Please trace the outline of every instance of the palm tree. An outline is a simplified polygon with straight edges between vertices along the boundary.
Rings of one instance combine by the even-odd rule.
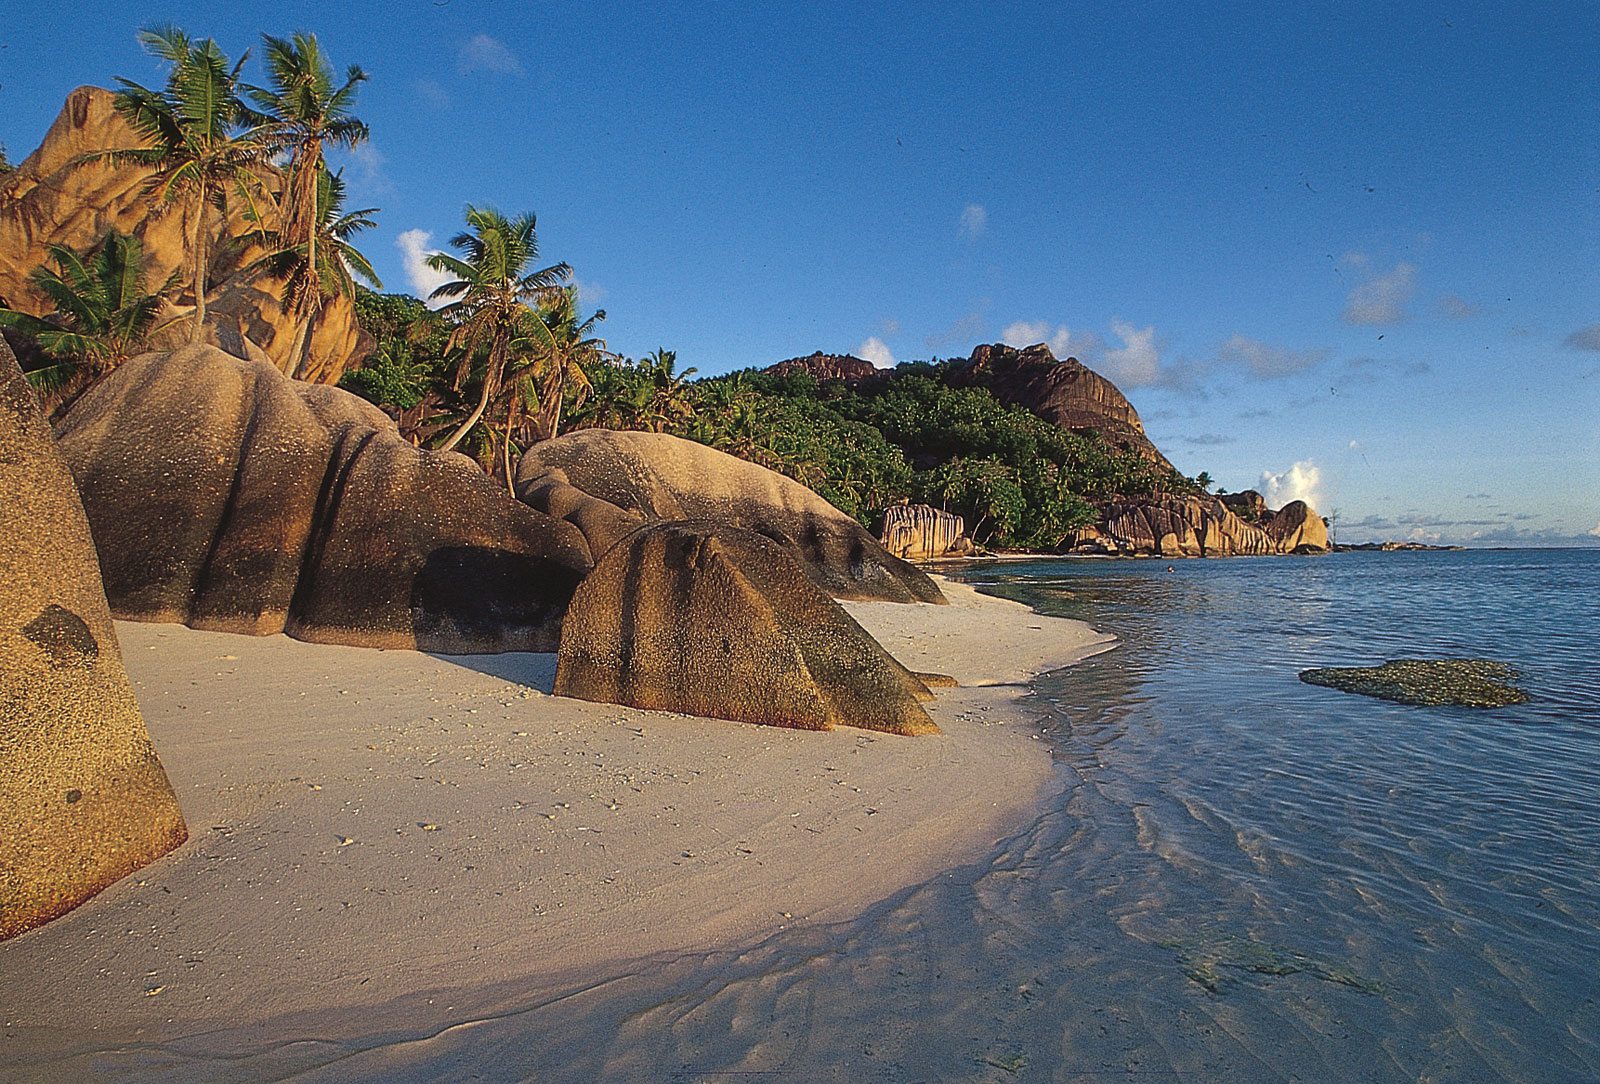
[[[516,358],[528,356],[549,331],[531,306],[552,301],[572,274],[569,266],[563,263],[530,272],[538,254],[535,216],[531,212],[510,220],[495,209],[466,207],[467,230],[452,238],[450,244],[464,255],[460,258],[444,253],[432,253],[426,261],[431,268],[457,276],[434,290],[429,299],[453,299],[440,313],[454,325],[447,347],[462,356],[455,383],[458,389],[467,381],[477,355],[483,354],[484,364],[477,405],[443,443],[441,450],[453,450],[477,423],[501,389],[508,367]]]
[[[302,377],[314,319],[328,301],[341,296],[355,300],[357,277],[379,290],[383,285],[367,259],[350,241],[357,234],[375,226],[373,208],[345,211],[346,187],[341,175],[321,167],[316,178],[316,214],[310,223],[309,239],[296,240],[281,230],[268,229],[257,211],[246,216],[257,227],[249,236],[266,246],[269,252],[254,264],[284,280],[283,299],[284,308],[298,316],[295,338],[291,347],[289,376]]]
[[[53,319],[43,319],[8,309],[0,309],[0,326],[12,327],[32,336],[40,348],[57,360],[55,364],[30,371],[29,379],[40,392],[53,395],[86,376],[91,380],[110,371],[134,354],[153,328],[165,295],[172,289],[176,274],[152,290],[145,289],[146,271],[142,241],[113,230],[84,255],[62,245],[50,245],[47,252],[57,267],[39,267],[31,274],[32,284],[54,304]]]
[[[592,388],[587,368],[610,357],[604,340],[593,334],[596,325],[606,318],[605,310],[597,310],[586,319],[579,319],[577,291],[569,286],[539,307],[539,321],[533,337],[536,354],[532,369],[538,383],[535,440],[546,440],[558,435],[566,393],[569,388],[575,390],[575,405],[580,406]]]
[[[354,64],[346,70],[344,83],[336,87],[333,70],[314,34],[298,32],[288,39],[263,35],[265,63],[271,78],[271,88],[247,86],[248,97],[260,111],[252,113],[260,140],[275,151],[287,155],[287,179],[279,201],[280,236],[283,247],[298,250],[304,265],[313,269],[324,265],[319,249],[324,243],[327,215],[324,149],[328,144],[350,148],[368,140],[368,127],[351,113],[359,85],[369,76]],[[299,374],[311,324],[322,307],[326,295],[315,287],[319,275],[305,275],[285,293],[284,305],[300,327],[288,360],[290,376]]]
[[[95,152],[82,160],[137,165],[154,170],[147,189],[160,210],[186,200],[193,222],[189,256],[194,303],[191,341],[204,341],[210,238],[206,228],[206,212],[212,208],[225,213],[230,189],[251,202],[262,187],[257,170],[266,160],[267,148],[249,124],[251,116],[239,96],[239,74],[248,54],[233,67],[211,38],[195,42],[182,31],[171,26],[141,30],[138,38],[147,51],[171,64],[164,89],[152,90],[122,78],[115,99],[115,109],[143,139],[146,146]]]
[[[693,366],[680,373],[676,372],[676,352],[659,348],[644,358],[642,363],[651,380],[652,394],[650,403],[651,423],[649,427],[653,432],[664,432],[674,423],[688,419],[695,412],[689,394],[688,379],[698,371]]]

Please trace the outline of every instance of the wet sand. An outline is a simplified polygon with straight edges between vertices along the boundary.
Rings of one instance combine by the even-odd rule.
[[[929,706],[944,735],[915,739],[842,729],[820,735],[552,698],[553,655],[441,657],[206,633],[171,625],[118,625],[129,672],[190,826],[190,842],[59,921],[0,946],[0,1059],[23,1079],[281,1079],[301,1070],[337,1079],[343,1058],[384,1044],[386,1075],[404,1074],[406,1045],[626,970],[626,961],[714,953],[727,960],[775,933],[835,924],[983,854],[1038,811],[1058,785],[1017,683],[1104,649],[1109,640],[1080,623],[1044,617],[950,583],[951,607],[848,603],[849,610],[908,666],[961,679]]]

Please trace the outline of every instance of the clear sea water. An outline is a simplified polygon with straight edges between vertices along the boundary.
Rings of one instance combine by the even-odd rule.
[[[532,1079],[882,1081],[1600,1081],[1600,551],[1479,551],[1167,562],[1063,561],[969,567],[962,578],[1118,634],[1117,649],[1037,682],[1029,705],[1055,752],[1062,796],[984,861],[898,895],[848,923],[784,931],[755,947],[666,958],[397,1048],[346,1059],[304,1079]],[[1300,683],[1299,669],[1407,657],[1492,657],[1520,668],[1530,703],[1496,710],[1408,707]]]

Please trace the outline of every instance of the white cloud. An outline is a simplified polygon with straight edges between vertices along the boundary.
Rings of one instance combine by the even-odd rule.
[[[1220,356],[1223,361],[1244,365],[1255,376],[1266,379],[1285,377],[1320,364],[1328,358],[1328,350],[1298,351],[1276,346],[1235,333],[1221,348]]]
[[[1269,508],[1278,509],[1296,500],[1304,501],[1314,509],[1321,504],[1321,482],[1320,469],[1310,460],[1296,462],[1286,470],[1275,474],[1264,471],[1257,486]]]
[[[1122,341],[1122,347],[1105,351],[1100,361],[1100,368],[1105,375],[1121,388],[1150,386],[1161,382],[1163,377],[1158,347],[1155,343],[1155,329],[1151,326],[1140,329],[1120,320],[1113,320],[1112,330]]]
[[[1361,443],[1357,440],[1350,440],[1348,446],[1350,450],[1360,450],[1362,447]]]
[[[1600,523],[1597,523],[1596,527],[1586,533],[1589,535],[1595,537],[1600,538]]]
[[[969,240],[975,239],[984,233],[987,225],[988,213],[984,206],[974,203],[969,203],[962,212],[960,217],[959,232],[962,237]]]
[[[883,369],[892,368],[897,363],[890,349],[880,338],[874,336],[868,338],[858,346],[854,352],[857,356],[872,363],[876,368]]]
[[[1452,294],[1443,296],[1439,303],[1441,310],[1448,316],[1455,319],[1468,319],[1478,315],[1481,311],[1480,307],[1457,295]]]
[[[1347,323],[1366,326],[1380,326],[1398,323],[1406,319],[1405,305],[1415,289],[1416,266],[1402,261],[1388,272],[1374,277],[1358,285],[1350,291],[1343,317]]]
[[[402,254],[403,267],[412,290],[426,302],[434,289],[453,279],[453,275],[433,269],[426,264],[426,257],[434,251],[428,247],[432,235],[424,229],[412,229],[402,232],[396,239],[396,246]],[[447,302],[427,302],[432,307],[440,307]]]
[[[475,35],[462,45],[458,54],[457,69],[460,74],[465,75],[480,71],[499,74],[521,74],[523,70],[522,64],[513,52],[502,42],[488,34],[480,33]]]
[[[1600,351],[1600,324],[1595,324],[1576,330],[1565,338],[1564,345],[1572,349],[1587,351]]]

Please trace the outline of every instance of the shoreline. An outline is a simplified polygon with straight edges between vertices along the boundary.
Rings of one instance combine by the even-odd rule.
[[[554,655],[439,656],[203,632],[181,626],[119,623],[118,633],[148,724],[188,820],[191,842],[56,921],[0,946],[0,1053],[27,1073],[94,1077],[118,1050],[114,1074],[140,1075],[126,1051],[187,1046],[219,1058],[308,1039],[337,1043],[384,1031],[447,1027],[514,988],[549,991],[647,956],[738,948],[785,929],[838,921],[988,853],[1061,786],[1020,702],[1027,679],[1109,648],[1113,638],[945,580],[948,607],[846,602],[845,608],[909,668],[951,674],[963,683],[928,706],[944,735],[914,739],[847,729],[814,734],[550,697]]]

